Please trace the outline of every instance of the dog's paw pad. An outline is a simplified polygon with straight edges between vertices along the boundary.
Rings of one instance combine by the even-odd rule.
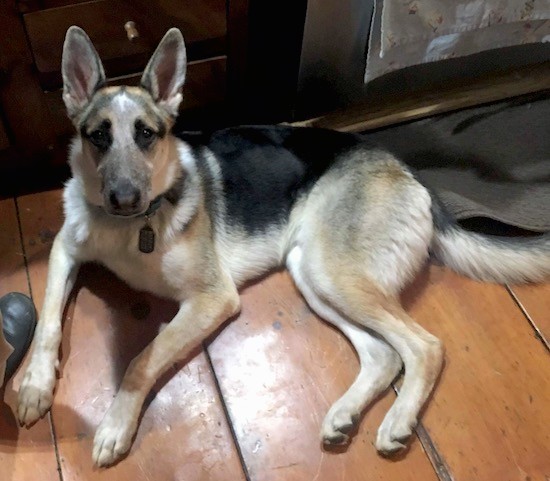
[[[44,416],[51,406],[53,401],[53,391],[55,382],[33,374],[27,371],[19,390],[17,414],[20,424],[30,426],[43,416]]]
[[[350,439],[350,433],[355,429],[359,415],[356,414],[344,409],[338,409],[336,410],[331,410],[327,415],[323,423],[322,435],[323,443],[329,445],[341,445],[349,443]]]
[[[396,420],[393,421],[385,419],[378,432],[376,443],[376,447],[379,452],[384,455],[391,455],[406,448],[406,443],[412,434],[413,426],[417,423],[412,423],[404,419]]]
[[[340,410],[333,415],[331,423],[334,430],[341,432],[345,434],[348,434],[355,429],[359,416],[356,414],[348,411]]]
[[[341,432],[335,432],[331,433],[327,433],[323,434],[323,444],[330,446],[338,446],[345,445],[349,443],[349,436]]]
[[[406,445],[398,441],[386,440],[377,440],[376,445],[377,450],[381,455],[386,456],[390,456],[396,453],[405,449]]]
[[[105,467],[113,464],[125,455],[130,448],[134,430],[121,424],[109,425],[109,423],[102,422],[101,426],[98,429],[94,438],[93,455],[94,464],[99,467]]]

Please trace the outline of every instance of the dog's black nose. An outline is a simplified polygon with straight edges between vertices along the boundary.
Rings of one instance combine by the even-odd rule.
[[[122,180],[116,184],[116,186],[109,192],[109,200],[113,208],[118,211],[131,211],[137,207],[141,199],[140,190],[126,180]]]

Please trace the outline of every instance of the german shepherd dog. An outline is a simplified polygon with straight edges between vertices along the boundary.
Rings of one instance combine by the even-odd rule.
[[[131,446],[145,398],[157,379],[176,361],[184,358],[225,321],[240,312],[239,287],[276,267],[285,265],[312,310],[346,334],[359,355],[361,368],[355,383],[330,409],[320,429],[324,444],[345,444],[362,411],[391,383],[404,365],[404,381],[397,398],[378,430],[375,447],[384,454],[402,449],[442,368],[444,350],[441,342],[413,321],[399,304],[399,293],[428,260],[430,253],[455,271],[480,279],[499,283],[542,280],[550,275],[550,238],[503,240],[468,232],[459,227],[437,200],[396,157],[357,135],[317,129],[280,126],[230,128],[203,136],[177,135],[172,132],[181,99],[186,70],[186,50],[180,30],[169,29],[150,60],[137,87],[107,86],[103,66],[88,36],[79,27],[71,27],[66,34],[62,63],[65,106],[77,132],[69,155],[73,175],[64,189],[65,221],[52,246],[45,298],[31,359],[19,392],[18,420],[28,426],[46,413],[52,403],[61,337],[61,315],[81,262],[101,262],[132,287],[178,301],[180,308],[173,320],[129,365],[117,394],[94,436],[93,461],[102,467],[118,461]]]

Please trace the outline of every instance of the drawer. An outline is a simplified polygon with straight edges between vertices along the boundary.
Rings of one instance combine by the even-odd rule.
[[[72,25],[77,25],[83,28],[91,38],[103,62],[109,78],[125,75],[141,71],[161,38],[170,27],[179,27],[183,34],[187,45],[188,60],[192,61],[225,54],[226,22],[226,0],[159,0],[155,1],[143,0],[99,0],[35,11],[22,15],[42,88],[46,90],[57,90],[62,84],[60,68],[63,42],[66,31]],[[135,23],[139,36],[133,40],[129,40],[125,25],[129,20]]]

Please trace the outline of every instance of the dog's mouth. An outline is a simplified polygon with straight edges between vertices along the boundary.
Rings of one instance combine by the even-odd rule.
[[[133,218],[145,215],[148,209],[148,206],[138,209],[117,209],[110,206],[104,208],[105,212],[111,216],[121,218]]]
[[[158,210],[161,204],[164,195],[159,195],[149,202],[148,203],[130,206],[124,206],[108,204],[103,206],[103,210],[110,216],[120,218],[131,218],[151,216]]]
[[[112,189],[106,193],[103,194],[103,210],[109,215],[117,217],[131,218],[145,214],[150,205],[148,196],[136,188],[126,186],[119,189]]]
[[[140,202],[140,205],[123,207],[119,206],[115,206],[108,204],[103,206],[104,211],[111,216],[116,217],[122,217],[127,218],[138,217],[146,214],[146,213],[149,208],[149,204],[142,205]]]

